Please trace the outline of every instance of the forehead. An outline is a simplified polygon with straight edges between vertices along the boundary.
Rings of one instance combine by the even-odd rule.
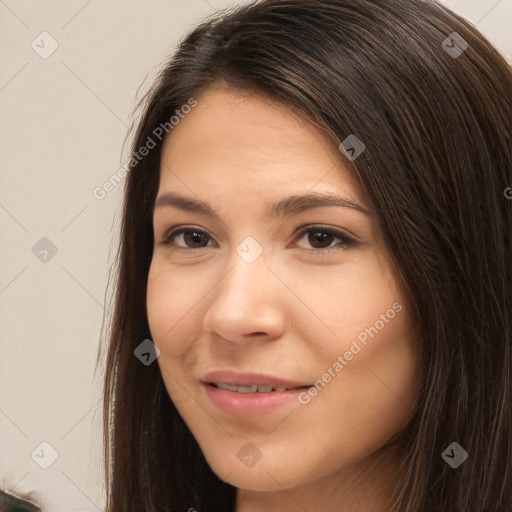
[[[183,187],[184,182],[195,188],[200,187],[203,195],[209,190],[223,189],[228,193],[252,186],[252,193],[268,193],[270,189],[303,192],[319,183],[325,187],[330,185],[354,199],[361,198],[361,191],[356,180],[344,165],[332,140],[314,126],[285,108],[254,94],[226,88],[213,88],[207,90],[197,97],[197,105],[181,119],[166,138],[162,152],[160,180],[160,188]]]

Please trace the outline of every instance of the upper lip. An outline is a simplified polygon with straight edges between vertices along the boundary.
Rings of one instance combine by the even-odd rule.
[[[254,372],[240,372],[229,370],[220,370],[207,373],[204,377],[199,380],[204,383],[225,383],[233,385],[248,386],[256,385],[269,386],[284,386],[287,388],[295,388],[308,387],[311,385],[303,382],[294,381],[262,373]]]

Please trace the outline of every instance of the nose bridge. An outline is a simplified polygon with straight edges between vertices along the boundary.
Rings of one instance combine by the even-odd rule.
[[[244,307],[249,307],[253,310],[260,303],[262,286],[268,279],[270,273],[266,265],[265,258],[261,255],[249,263],[244,257],[239,255],[237,250],[232,252],[227,263],[227,272],[224,277],[219,283],[217,292],[215,295],[215,302],[221,307],[237,307],[238,311],[243,312]]]
[[[213,291],[204,320],[204,329],[211,332],[215,332],[224,338],[234,340],[238,339],[245,334],[262,333],[277,335],[282,326],[282,311],[279,311],[279,302],[271,291],[276,283],[271,283],[272,275],[266,264],[267,259],[262,250],[255,258],[254,246],[246,245],[242,243],[231,253],[226,265],[226,272]]]
[[[228,272],[219,285],[220,289],[220,295],[224,295],[223,300],[234,300],[239,304],[258,300],[261,284],[268,280],[270,272],[267,266],[267,261],[268,249],[264,250],[263,244],[259,242],[252,236],[246,236],[233,249],[230,253],[226,265]]]

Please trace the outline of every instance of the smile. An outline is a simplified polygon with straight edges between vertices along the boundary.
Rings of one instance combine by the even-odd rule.
[[[217,411],[221,412],[230,416],[241,417],[252,417],[266,413],[268,414],[288,404],[299,404],[298,399],[298,395],[304,391],[305,387],[290,389],[279,390],[283,387],[280,386],[274,391],[271,386],[260,386],[256,385],[246,386],[238,386],[229,384],[215,383],[203,383],[201,385],[205,392],[205,400],[211,403]]]
[[[219,382],[212,382],[211,385],[221,389],[244,394],[253,393],[283,392],[288,391],[295,388],[288,388],[284,386],[257,385],[235,385],[227,383]]]

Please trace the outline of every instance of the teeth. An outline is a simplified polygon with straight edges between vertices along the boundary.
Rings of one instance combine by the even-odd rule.
[[[284,386],[255,385],[247,386],[241,386],[233,385],[225,383],[211,383],[216,387],[222,389],[240,393],[252,393],[259,392],[264,393],[273,391],[276,392],[283,392],[289,389]]]
[[[272,386],[262,386],[258,385],[257,387],[257,391],[260,392],[270,392],[272,390]]]
[[[229,387],[231,391],[235,391],[241,393],[253,393],[257,391],[257,387],[256,385],[250,386],[238,386],[234,385]]]

